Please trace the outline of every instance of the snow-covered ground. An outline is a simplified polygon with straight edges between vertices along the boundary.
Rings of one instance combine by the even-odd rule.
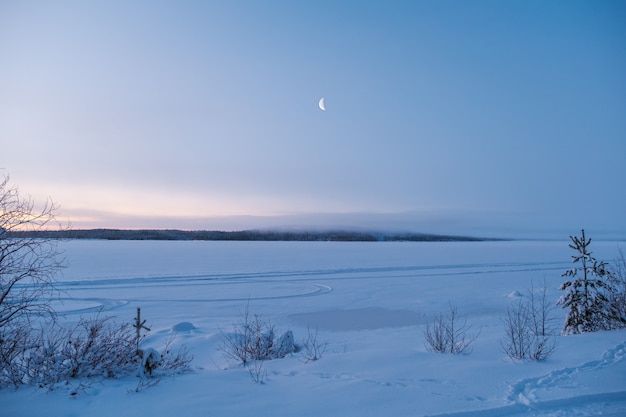
[[[163,380],[154,387],[135,393],[138,378],[98,381],[77,381],[51,391],[28,388],[0,391],[0,415],[5,416],[323,416],[557,416],[626,415],[626,330],[559,337],[557,351],[544,362],[513,362],[502,352],[499,341],[505,334],[501,320],[509,304],[534,283],[535,287],[546,281],[550,299],[557,301],[562,272],[571,266],[568,241],[552,241],[409,243],[254,242],[71,241],[62,243],[70,266],[59,279],[64,295],[57,307],[67,322],[102,311],[120,321],[131,321],[138,306],[152,329],[145,345],[159,349],[172,334],[194,354],[194,373]],[[284,359],[263,362],[267,377],[264,384],[255,384],[245,368],[227,359],[221,350],[220,333],[230,331],[248,304],[251,313],[260,314],[280,330],[293,330],[297,343],[307,335],[307,326],[319,328],[318,339],[329,343],[321,360],[307,363],[298,353]],[[435,314],[447,312],[451,302],[478,334],[470,355],[445,355],[428,352],[424,346],[423,327]],[[618,242],[592,242],[591,249],[597,258],[610,260],[617,256]],[[560,328],[565,312],[558,308],[554,313]],[[192,323],[192,330],[177,323]]]

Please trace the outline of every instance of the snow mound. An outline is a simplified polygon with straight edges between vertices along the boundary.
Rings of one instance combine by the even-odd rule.
[[[292,331],[286,331],[274,340],[272,348],[272,356],[275,358],[282,358],[291,353],[295,352],[295,346],[294,337]]]
[[[180,322],[172,327],[171,331],[178,333],[184,333],[193,331],[193,330],[197,328],[191,323],[189,322]]]

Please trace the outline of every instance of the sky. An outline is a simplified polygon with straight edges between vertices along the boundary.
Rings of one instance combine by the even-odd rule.
[[[626,167],[626,3],[621,1],[204,1],[0,1],[0,175],[8,175],[21,192],[40,202],[50,196],[60,207],[57,213],[74,227],[217,229],[227,230],[284,226],[387,228],[429,232],[503,235],[551,232],[575,235],[581,228],[626,238]],[[324,96],[326,111],[317,107]]]

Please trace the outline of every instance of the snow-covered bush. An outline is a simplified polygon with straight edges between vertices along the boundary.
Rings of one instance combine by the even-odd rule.
[[[135,339],[131,327],[127,324],[118,325],[109,318],[96,317],[91,319],[81,319],[79,323],[69,328],[63,328],[57,324],[50,324],[43,330],[34,330],[14,332],[10,335],[4,334],[2,346],[5,346],[6,337],[19,338],[20,348],[18,352],[4,358],[0,371],[0,386],[28,384],[43,387],[51,387],[60,382],[72,379],[97,377],[110,378],[132,373],[134,370],[136,359]]]
[[[239,323],[235,324],[232,333],[221,332],[222,345],[222,349],[226,356],[241,362],[244,366],[250,361],[261,361],[282,358],[291,353],[296,351],[292,332],[288,331],[276,338],[275,327],[258,314],[250,315],[248,306],[242,314]]]
[[[171,349],[175,338],[170,338],[166,342],[164,347],[160,354],[158,350],[152,348],[138,349],[137,372],[139,379],[134,390],[129,390],[129,392],[141,392],[158,384],[162,379],[162,377],[191,372],[190,364],[194,357],[189,354],[185,346],[182,346],[175,352]]]
[[[26,350],[35,345],[32,339],[30,329],[26,326],[20,326],[15,323],[11,323],[0,326],[0,388],[9,386],[13,386],[17,387],[23,383],[25,375],[24,370],[24,366],[22,366],[24,354]]]
[[[52,388],[58,383],[81,378],[112,378],[135,375],[139,366],[139,377],[163,375],[154,371],[161,370],[165,373],[180,373],[188,370],[192,358],[183,347],[176,352],[171,351],[171,342],[167,343],[162,354],[153,349],[137,349],[137,337],[135,331],[129,323],[117,323],[110,317],[96,317],[87,319],[83,318],[74,326],[64,328],[57,324],[50,324],[43,330],[35,330],[24,328],[16,328],[9,332],[2,328],[0,344],[0,387],[26,385]]]
[[[618,258],[614,260],[608,280],[614,290],[609,295],[609,302],[614,308],[617,315],[617,320],[614,321],[613,327],[622,328],[626,327],[626,258],[622,250],[620,248]]]
[[[471,353],[471,349],[470,345],[476,340],[480,332],[473,334],[467,334],[473,327],[467,325],[466,319],[460,320],[458,317],[458,311],[455,305],[449,304],[450,310],[446,315],[440,314],[436,316],[432,323],[428,324],[423,332],[425,339],[425,346],[428,351],[440,353],[465,354]]]
[[[136,346],[132,327],[127,323],[117,324],[109,317],[104,318],[96,317],[92,319],[81,319],[78,325],[70,330],[62,346],[62,353],[67,364],[70,378],[99,376],[114,377],[129,373],[133,369],[136,358]]]
[[[615,323],[623,320],[610,300],[615,291],[609,279],[610,273],[606,263],[597,261],[588,249],[592,239],[587,239],[583,229],[580,237],[570,236],[572,242],[569,246],[577,252],[572,257],[572,262],[578,265],[565,272],[562,276],[569,278],[560,288],[564,292],[557,304],[569,309],[563,329],[562,334],[566,335],[610,329],[615,327]]]
[[[532,286],[525,298],[520,298],[507,309],[507,316],[502,319],[505,330],[505,336],[501,343],[502,350],[512,359],[523,360],[544,360],[554,352],[557,346],[555,329],[552,325],[551,313],[553,308],[546,295],[545,281],[543,287],[536,292]]]
[[[156,350],[152,348],[144,349],[139,351],[140,355],[139,368],[140,376],[152,376],[153,372],[158,368],[161,360],[161,356]]]

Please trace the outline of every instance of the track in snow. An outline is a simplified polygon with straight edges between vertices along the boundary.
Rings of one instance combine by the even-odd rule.
[[[602,371],[619,365],[623,366],[623,362],[626,357],[626,341],[606,351],[601,359],[584,363],[578,366],[554,370],[545,375],[521,380],[514,384],[508,397],[511,404],[506,406],[481,410],[441,414],[432,417],[520,417],[524,416],[547,417],[589,417],[593,416],[618,417],[626,416],[626,391],[596,393],[581,395],[576,395],[577,379],[595,372],[601,375]],[[538,398],[543,392],[560,390],[567,394],[569,386],[570,394],[558,399],[542,400]]]
[[[567,265],[562,262],[530,262],[526,263],[493,263],[451,264],[415,266],[302,270],[185,275],[134,276],[71,280],[58,282],[57,287],[70,296],[60,300],[62,304],[59,310],[66,314],[81,314],[98,311],[110,311],[132,302],[144,301],[163,302],[212,302],[283,299],[302,297],[321,296],[332,291],[332,285],[318,283],[322,280],[355,280],[397,278],[415,279],[437,276],[477,275],[499,273],[562,270]],[[197,295],[192,298],[187,297],[190,290]],[[247,287],[245,291],[237,288],[243,285]]]

